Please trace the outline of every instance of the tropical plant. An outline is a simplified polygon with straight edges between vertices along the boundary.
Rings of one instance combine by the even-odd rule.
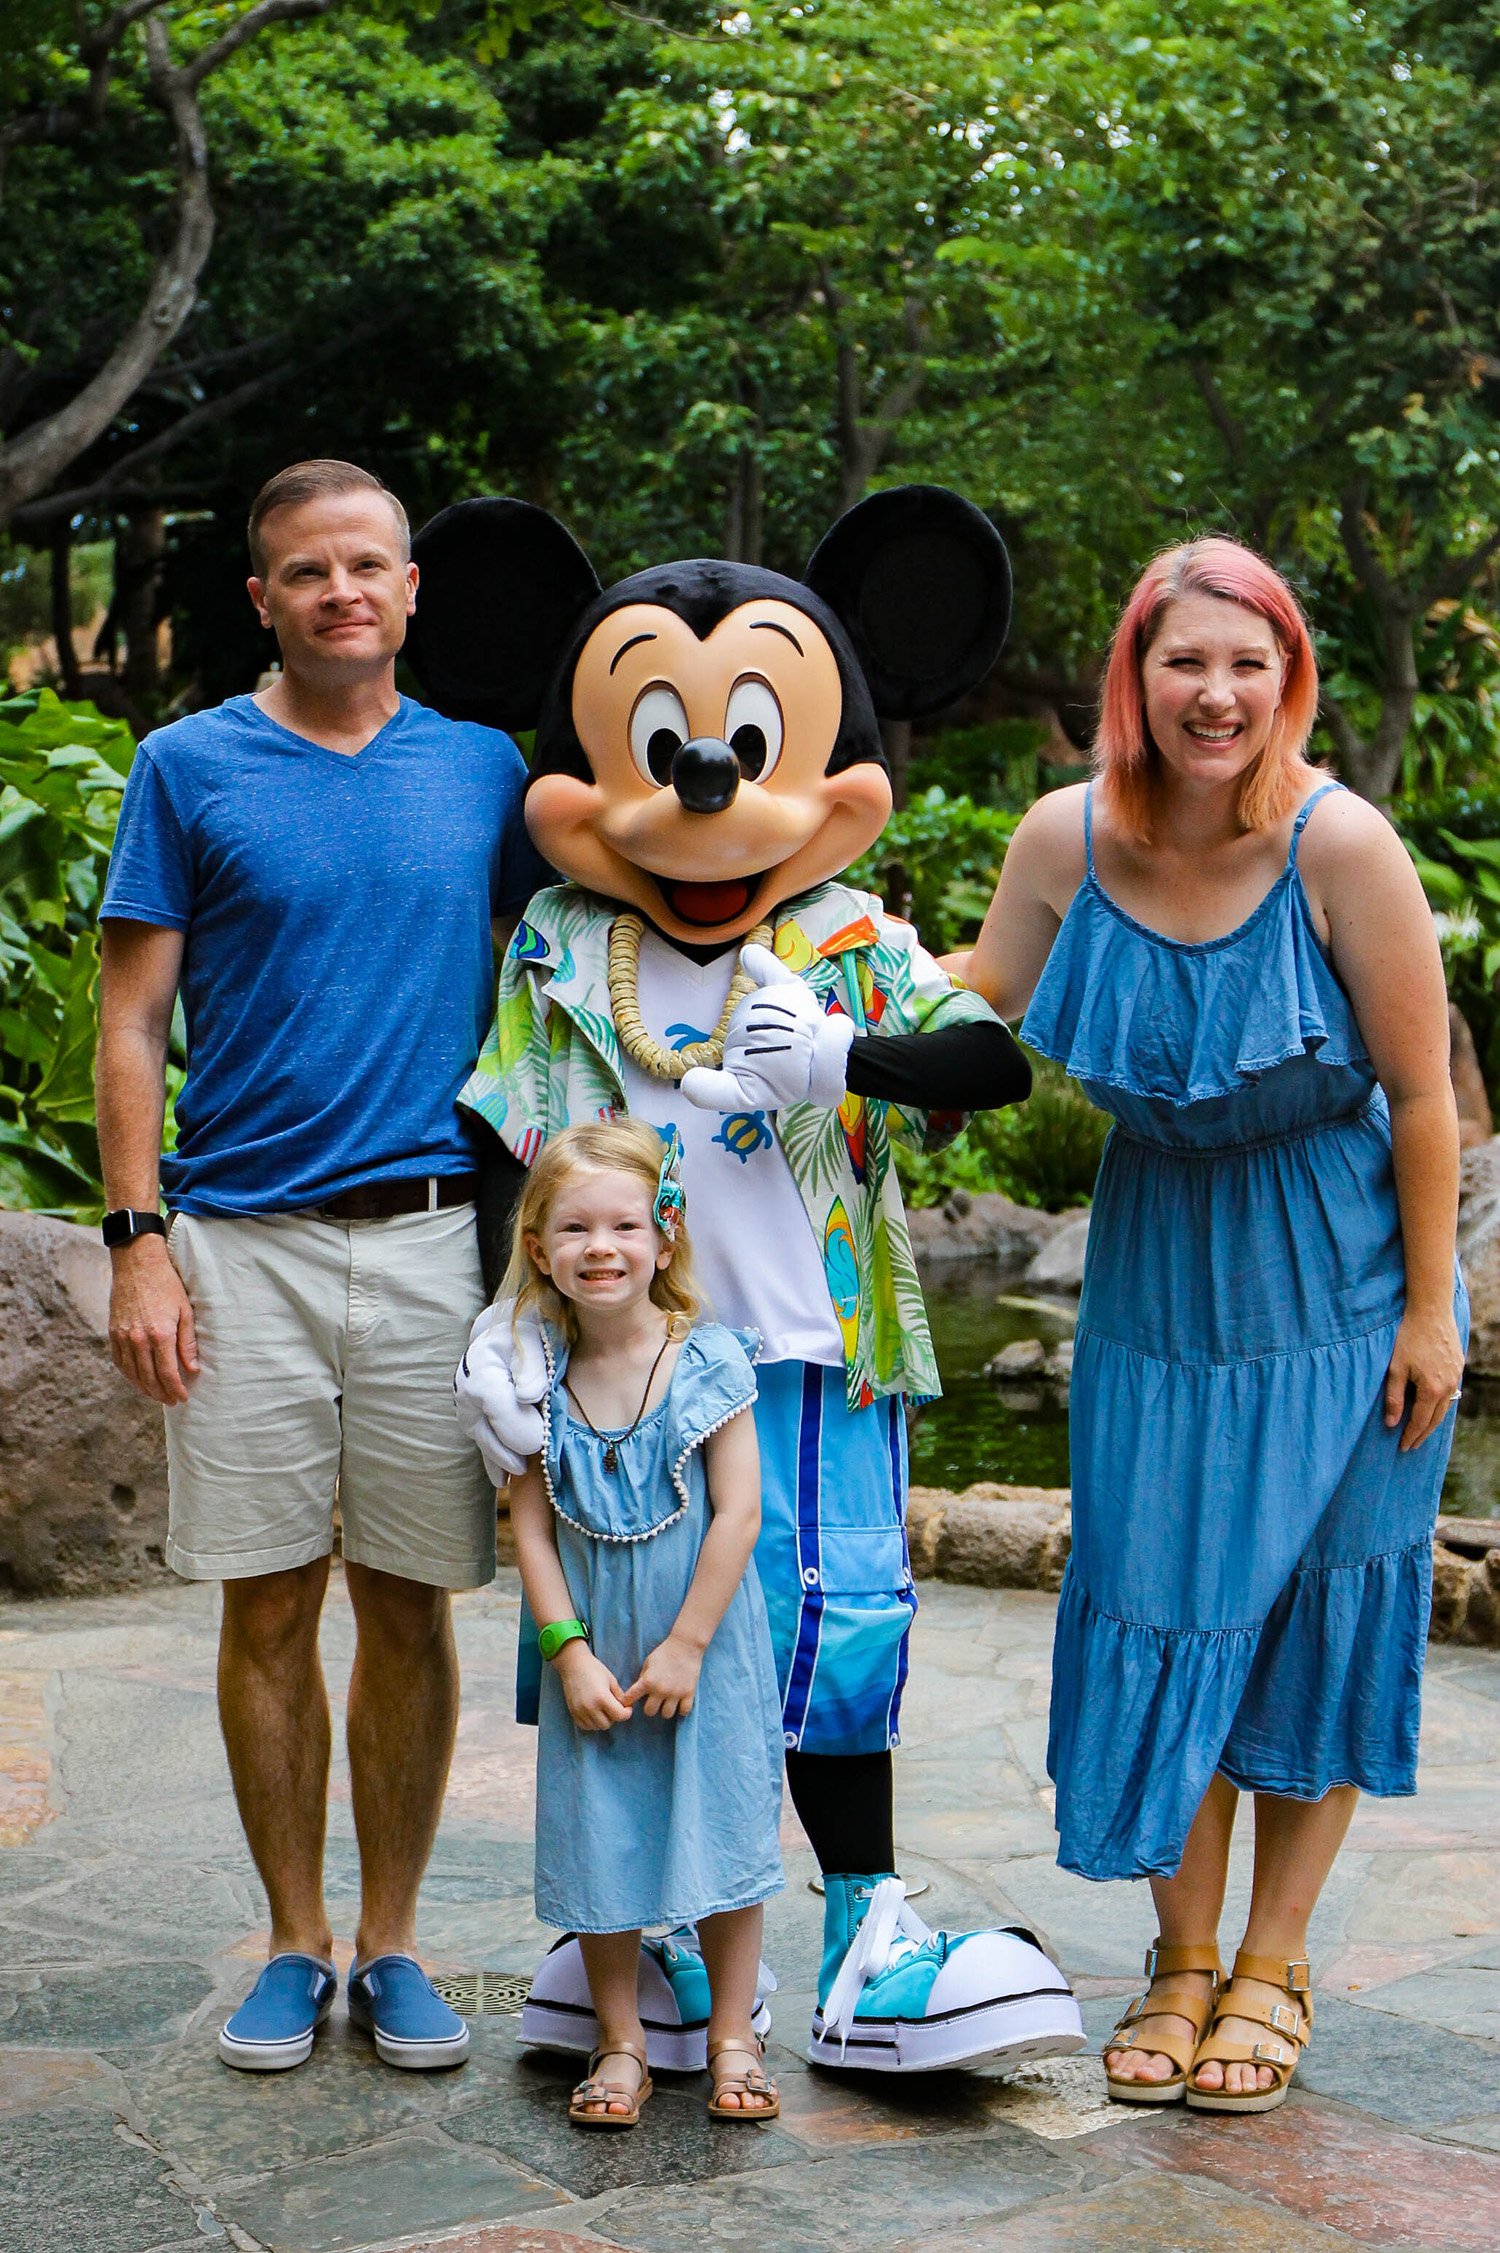
[[[0,1204],[90,1218],[103,1209],[92,1080],[98,972],[96,914],[124,782],[135,749],[128,728],[86,704],[69,706],[47,691],[0,700]]]
[[[965,795],[952,796],[935,783],[890,819],[879,841],[850,870],[846,881],[881,895],[890,910],[914,922],[928,950],[939,955],[972,944],[995,890],[1004,853],[1020,817],[1016,813],[977,804]]]

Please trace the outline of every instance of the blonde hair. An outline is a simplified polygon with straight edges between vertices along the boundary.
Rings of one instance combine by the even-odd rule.
[[[548,1141],[528,1174],[516,1214],[509,1262],[497,1295],[499,1302],[514,1297],[517,1314],[533,1312],[561,1329],[572,1344],[579,1333],[573,1307],[536,1265],[527,1247],[527,1235],[541,1235],[555,1203],[569,1180],[579,1172],[624,1174],[640,1182],[654,1207],[665,1146],[657,1130],[644,1122],[625,1119],[571,1126]],[[671,1335],[682,1336],[704,1310],[693,1270],[691,1248],[684,1220],[680,1216],[674,1238],[658,1230],[672,1252],[667,1264],[654,1273],[649,1292],[652,1302],[668,1315]]]
[[[1143,662],[1171,602],[1200,593],[1233,602],[1259,616],[1269,626],[1285,662],[1278,710],[1265,749],[1243,778],[1237,811],[1244,830],[1270,828],[1292,808],[1307,770],[1305,747],[1318,710],[1317,666],[1307,622],[1292,587],[1264,558],[1231,538],[1214,536],[1170,547],[1155,556],[1130,595],[1113,639],[1101,693],[1101,715],[1092,756],[1109,814],[1126,836],[1148,843],[1161,761],[1145,724]]]

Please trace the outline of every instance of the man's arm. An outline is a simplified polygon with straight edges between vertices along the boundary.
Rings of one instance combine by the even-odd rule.
[[[100,1028],[95,1064],[98,1134],[108,1208],[156,1209],[159,1192],[159,1162],[165,1105],[165,1069],[172,1013],[180,975],[185,936],[175,929],[111,917],[101,923]],[[110,1353],[120,1371],[145,1397],[167,1404],[183,1402],[198,1368],[193,1316],[185,1291],[161,1236],[147,1233],[111,1250]]]

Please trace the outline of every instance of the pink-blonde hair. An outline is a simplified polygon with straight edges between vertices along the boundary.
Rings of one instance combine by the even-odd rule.
[[[1112,641],[1102,689],[1100,719],[1092,757],[1112,820],[1135,842],[1149,842],[1160,758],[1146,728],[1142,666],[1169,604],[1186,596],[1204,594],[1234,602],[1259,616],[1270,626],[1285,660],[1281,698],[1267,745],[1242,782],[1238,812],[1244,829],[1263,829],[1280,820],[1294,803],[1318,700],[1316,661],[1306,620],[1291,586],[1264,558],[1235,540],[1217,535],[1173,546],[1153,558],[1127,601]]]

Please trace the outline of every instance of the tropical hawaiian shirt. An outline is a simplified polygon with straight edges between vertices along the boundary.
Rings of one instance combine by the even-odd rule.
[[[836,1110],[798,1103],[774,1114],[775,1131],[814,1231],[844,1346],[848,1402],[855,1409],[884,1394],[936,1395],[941,1385],[891,1150],[893,1137],[922,1146],[933,1123],[923,1112],[849,1093]],[[534,895],[501,966],[495,1023],[459,1100],[491,1126],[524,1165],[531,1164],[550,1135],[573,1123],[624,1115],[627,1102],[607,983],[608,940],[619,905],[567,883]],[[878,897],[830,882],[780,906],[775,916],[774,952],[822,998],[825,1010],[850,1014],[860,1032],[887,1037],[994,1018],[981,998],[954,983],[924,948],[910,925],[886,913]]]

